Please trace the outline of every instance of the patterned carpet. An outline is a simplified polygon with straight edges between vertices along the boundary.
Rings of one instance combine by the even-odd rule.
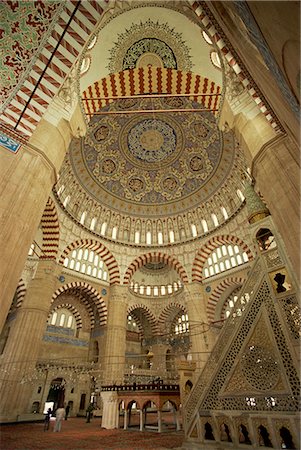
[[[157,450],[181,448],[184,435],[182,431],[170,431],[161,433],[153,432],[126,431],[121,429],[117,430],[105,430],[100,427],[100,420],[94,418],[90,423],[86,423],[85,418],[72,418],[63,422],[61,432],[57,433],[53,433],[53,428],[54,422],[51,422],[49,431],[44,431],[44,423],[22,423],[10,425],[0,425],[0,450],[56,450],[60,449],[65,450],[105,450],[109,449],[120,450]]]

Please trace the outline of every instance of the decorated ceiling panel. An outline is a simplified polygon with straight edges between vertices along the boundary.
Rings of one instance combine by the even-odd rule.
[[[3,123],[14,129],[22,135],[30,137],[54,96],[57,92],[73,64],[81,52],[88,37],[98,21],[107,5],[105,1],[94,1],[84,2],[70,1],[66,2],[58,1],[47,2],[37,1],[20,1],[12,2],[8,1],[0,3],[1,24],[3,28],[0,35],[0,42],[3,54],[0,63],[0,79],[3,86],[0,110],[0,118]]]
[[[131,69],[116,73],[96,82],[85,90],[82,95],[83,107],[88,120],[101,108],[114,100],[111,97],[129,96],[147,94],[204,94],[192,96],[195,101],[201,103],[204,107],[210,109],[216,116],[221,104],[221,87],[212,81],[197,74],[172,69],[161,68],[151,66],[147,67]],[[173,99],[174,107],[177,107],[177,100]],[[169,101],[171,106],[172,100]]]
[[[86,136],[80,140],[76,139],[71,143],[69,154],[70,162],[77,180],[88,194],[108,207],[115,206],[118,210],[128,214],[139,209],[139,215],[155,216],[162,211],[170,213],[175,210],[196,206],[214,194],[216,187],[225,181],[233,166],[234,150],[234,140],[231,134],[224,135],[219,131],[214,115],[199,104],[184,97],[150,98],[145,97],[118,100],[102,109],[102,115],[95,114],[90,122]],[[174,108],[181,109],[177,113]]]

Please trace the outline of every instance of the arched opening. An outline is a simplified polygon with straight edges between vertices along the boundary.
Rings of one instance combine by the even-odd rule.
[[[64,405],[65,395],[65,389],[66,381],[62,378],[57,378],[52,380],[46,402],[53,402],[53,408],[54,412],[58,407],[60,407]]]
[[[292,436],[290,432],[285,426],[281,427],[279,431],[281,438],[281,448],[284,449],[294,449],[296,448],[293,442]]]
[[[263,228],[258,231],[256,235],[256,239],[258,243],[260,251],[265,251],[270,249],[276,247],[276,244],[274,236],[270,230],[266,228]]]
[[[252,444],[250,439],[249,437],[249,433],[246,426],[242,424],[241,424],[239,428],[239,442],[245,444],[250,445]]]
[[[262,425],[261,424],[258,428],[259,440],[259,445],[272,448],[273,447],[267,428]]]
[[[205,435],[204,436],[205,440],[215,440],[212,427],[210,423],[208,422],[206,422],[204,426],[205,431]]]
[[[184,389],[186,394],[190,393],[191,390],[193,386],[193,382],[192,384],[191,380],[187,380],[187,382],[185,384],[185,389]]]

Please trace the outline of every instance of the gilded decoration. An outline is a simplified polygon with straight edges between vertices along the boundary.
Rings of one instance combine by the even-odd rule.
[[[139,206],[139,214],[152,215],[152,208],[157,216],[158,207],[180,201],[189,201],[189,206],[199,205],[203,198],[214,194],[217,184],[224,183],[230,173],[235,155],[235,143],[232,133],[223,134],[218,128],[215,117],[200,104],[184,97],[150,98],[143,98],[118,100],[103,108],[101,112],[110,114],[94,115],[89,124],[86,136],[79,140],[74,140],[70,147],[69,157],[77,178],[86,191],[97,200],[101,198],[104,206],[112,207],[113,204],[122,212],[128,212]],[[180,107],[184,112],[174,112],[175,105]],[[185,109],[196,111],[185,114]],[[151,110],[151,113],[140,113],[145,110]]]
[[[31,69],[40,50],[44,45],[52,30],[51,24],[54,23],[56,16],[62,9],[61,2],[56,1],[48,2],[5,2],[0,3],[1,25],[0,37],[1,47],[0,69],[1,89],[2,99],[9,99],[14,93],[22,79]]]
[[[182,38],[182,34],[176,32],[165,23],[154,22],[150,19],[145,22],[140,22],[140,24],[132,24],[130,28],[123,33],[119,34],[115,45],[112,49],[110,59],[108,66],[110,73],[114,73],[133,68],[145,66],[149,64],[156,66],[181,70],[191,71],[192,65],[189,49]]]

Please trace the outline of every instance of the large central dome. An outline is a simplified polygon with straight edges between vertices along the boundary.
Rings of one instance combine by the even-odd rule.
[[[151,98],[147,98],[119,100],[104,108],[91,119],[86,136],[79,140],[74,140],[70,148],[70,160],[78,182],[96,200],[127,214],[136,212],[140,215],[159,215],[164,207],[164,212],[169,214],[176,210],[199,205],[215,192],[217,179],[219,184],[225,180],[232,166],[234,154],[234,144],[231,135],[223,137],[217,126],[215,116],[201,105],[184,97],[170,98]]]

